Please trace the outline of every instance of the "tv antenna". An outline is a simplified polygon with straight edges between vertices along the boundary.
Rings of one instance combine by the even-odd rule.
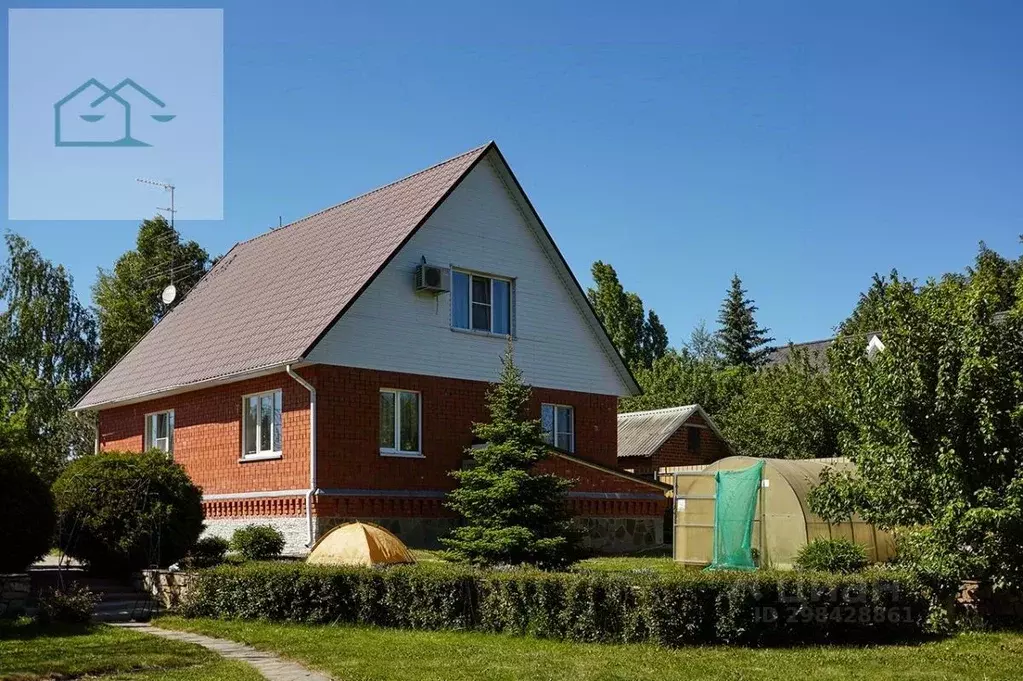
[[[158,207],[157,210],[168,212],[170,215],[170,223],[172,228],[174,227],[175,215],[175,186],[171,184],[144,178],[136,178],[137,182],[161,188],[170,193],[170,207]]]
[[[158,207],[157,210],[170,213],[170,225],[172,230],[174,229],[175,217],[175,186],[171,184],[144,178],[136,178],[137,182],[161,188],[170,194],[170,207]],[[173,257],[169,262],[169,270],[170,284],[164,288],[161,294],[161,299],[165,306],[169,306],[176,300],[178,291],[174,283],[174,268]]]

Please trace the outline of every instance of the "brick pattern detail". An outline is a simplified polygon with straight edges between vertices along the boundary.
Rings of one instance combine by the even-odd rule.
[[[414,498],[350,496],[348,497],[317,497],[314,506],[314,514],[320,517],[359,517],[363,518],[420,517],[433,518],[454,517],[453,513],[444,506],[444,498]]]
[[[666,498],[662,500],[626,500],[604,499],[569,499],[571,515],[581,517],[630,517],[651,516],[658,517],[662,516],[669,506],[670,501]]]
[[[210,519],[248,517],[292,517],[305,515],[305,499],[301,497],[283,497],[281,498],[258,498],[204,501],[202,505],[205,518]]]
[[[682,426],[650,457],[624,457],[618,462],[621,468],[634,471],[637,475],[652,476],[660,468],[672,466],[699,465],[708,464],[731,455],[726,442],[708,427],[696,429],[700,436],[700,445],[698,451],[691,450],[689,443],[689,424],[707,425],[700,414],[693,414],[687,422]]]

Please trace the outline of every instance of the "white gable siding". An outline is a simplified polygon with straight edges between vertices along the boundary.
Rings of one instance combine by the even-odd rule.
[[[629,395],[629,386],[598,338],[600,331],[570,289],[574,283],[559,276],[560,266],[542,245],[543,234],[531,227],[491,162],[485,159],[468,175],[309,354],[308,361],[364,368],[494,382],[499,373],[506,339],[451,330],[451,294],[416,294],[413,285],[414,270],[425,255],[426,262],[513,278],[513,323],[516,359],[527,383],[543,387],[612,395]]]

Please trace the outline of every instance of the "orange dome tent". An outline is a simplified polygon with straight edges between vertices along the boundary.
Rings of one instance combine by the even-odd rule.
[[[307,558],[307,563],[322,565],[354,565],[371,566],[389,564],[416,563],[416,559],[404,543],[388,530],[372,523],[352,522],[333,528],[317,541]]]

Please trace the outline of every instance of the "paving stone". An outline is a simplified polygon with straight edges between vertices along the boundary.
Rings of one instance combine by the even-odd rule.
[[[274,654],[256,649],[246,645],[227,640],[214,638],[199,634],[162,629],[147,623],[122,623],[114,625],[137,631],[170,639],[199,645],[216,652],[228,659],[237,660],[250,664],[265,678],[271,681],[331,681],[330,677],[318,672],[314,672],[299,664],[285,660]]]

